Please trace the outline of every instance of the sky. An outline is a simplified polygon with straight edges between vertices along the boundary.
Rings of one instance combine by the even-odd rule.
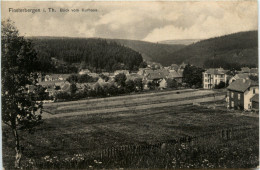
[[[170,2],[168,1],[160,2],[95,2],[91,1],[85,2],[80,1],[76,2],[2,2],[1,9],[2,20],[8,18],[14,21],[21,35],[28,36],[47,36],[84,37],[89,38],[94,37],[105,38],[128,39],[140,40],[153,42],[157,42],[167,40],[194,39],[204,39],[223,35],[243,31],[254,30],[258,30],[258,20],[257,1],[203,1],[192,2],[186,1]],[[38,13],[22,12],[9,12],[9,8],[17,9],[18,8],[27,9],[38,8],[42,11]],[[85,9],[97,9],[97,12],[81,12],[82,8]],[[60,12],[60,8],[67,8],[71,12]],[[48,8],[53,8],[57,12],[48,12]],[[71,9],[79,9],[80,12],[72,12]],[[42,12],[44,8],[47,12]]]

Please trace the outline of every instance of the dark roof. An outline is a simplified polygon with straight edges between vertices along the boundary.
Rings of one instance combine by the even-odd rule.
[[[175,71],[174,72],[170,72],[168,76],[168,78],[181,78],[182,76],[182,75]]]
[[[250,73],[258,73],[258,68],[251,68],[250,71]]]
[[[237,79],[239,80],[236,80],[230,84],[227,88],[229,90],[235,91],[244,92],[250,87],[253,86],[258,86],[258,83],[252,80],[241,79]]]
[[[226,74],[227,72],[228,71],[221,68],[216,69],[212,68],[207,70],[206,69],[205,73],[210,74],[216,74],[214,75],[219,74]]]
[[[148,79],[152,80],[156,79],[160,79],[164,78],[163,75],[157,72],[158,73],[149,73],[147,77]]]
[[[236,74],[235,77],[235,78],[240,79],[246,79],[250,76],[249,75],[248,73],[238,73],[240,74]]]
[[[259,102],[259,94],[256,94],[250,99],[255,102]]]

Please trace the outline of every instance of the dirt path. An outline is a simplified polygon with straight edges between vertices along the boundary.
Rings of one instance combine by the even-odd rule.
[[[195,89],[184,89],[182,90],[178,90],[166,91],[156,92],[140,94],[126,95],[122,96],[118,96],[103,98],[94,99],[90,99],[74,101],[63,102],[51,103],[47,103],[43,105],[46,107],[52,106],[54,105],[59,106],[63,105],[61,106],[76,104],[80,104],[102,102],[113,101],[122,100],[126,100],[140,98],[155,97],[168,95],[175,94],[179,93],[180,94],[188,93],[196,91],[199,91]],[[210,90],[201,90],[201,92],[205,91],[205,92]]]

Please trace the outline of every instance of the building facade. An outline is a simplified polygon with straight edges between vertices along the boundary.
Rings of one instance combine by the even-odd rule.
[[[202,73],[203,75],[203,88],[206,89],[213,89],[215,86],[220,84],[220,82],[224,82],[226,85],[227,81],[227,75],[226,73],[227,71],[221,68],[217,69],[209,69]]]
[[[248,110],[252,110],[253,107],[256,107],[252,102],[255,97],[254,96],[259,94],[259,90],[258,83],[254,81],[250,80],[242,79],[238,79],[230,84],[227,89],[227,95],[226,99],[227,103],[227,108],[233,109]]]

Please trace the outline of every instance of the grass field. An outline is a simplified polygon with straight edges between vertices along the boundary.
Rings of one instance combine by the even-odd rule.
[[[62,159],[75,156],[75,154],[84,154],[87,158],[89,153],[97,153],[104,149],[126,145],[151,144],[163,141],[174,139],[185,136],[195,136],[221,129],[230,128],[238,126],[244,126],[249,125],[255,127],[245,134],[254,134],[249,136],[248,135],[242,140],[246,140],[246,144],[240,141],[242,139],[231,141],[235,148],[240,148],[247,150],[248,145],[257,150],[254,154],[258,159],[258,127],[258,117],[245,116],[239,112],[226,110],[225,107],[218,107],[214,109],[206,107],[208,105],[199,106],[189,105],[173,106],[169,105],[166,107],[158,107],[134,110],[130,109],[125,111],[90,114],[85,114],[55,118],[46,119],[32,134],[25,132],[20,132],[24,148],[24,155],[23,159],[24,165],[29,159],[36,160],[44,160],[46,156],[55,157]],[[14,150],[12,146],[14,146],[12,135],[7,127],[3,127],[3,154],[5,167],[12,167],[14,156]],[[85,107],[89,107],[85,101],[77,105],[74,103],[70,106],[68,102],[64,104],[60,103],[58,107],[65,107],[54,114],[62,114],[63,110],[74,108],[82,111]],[[121,102],[130,104],[126,97],[112,103]],[[89,105],[93,107],[99,106],[103,102],[97,101]],[[160,97],[171,100],[175,97],[164,96]],[[115,167],[116,162],[106,165],[111,167]],[[141,103],[138,99],[132,99],[132,102]],[[134,168],[144,168],[147,166],[136,166]],[[148,102],[155,100],[153,97],[149,96],[150,100]],[[248,165],[249,167],[255,165],[255,162]],[[157,167],[153,165],[154,168],[163,168],[161,165]],[[195,95],[189,92],[184,94],[185,98],[186,94]],[[49,104],[48,108],[56,109]],[[235,164],[227,164],[232,168]],[[237,161],[242,161],[239,159],[233,159]],[[129,164],[129,168],[133,167]],[[161,99],[158,96],[157,100]],[[142,101],[144,98],[140,98]],[[82,168],[88,168],[83,166]]]

